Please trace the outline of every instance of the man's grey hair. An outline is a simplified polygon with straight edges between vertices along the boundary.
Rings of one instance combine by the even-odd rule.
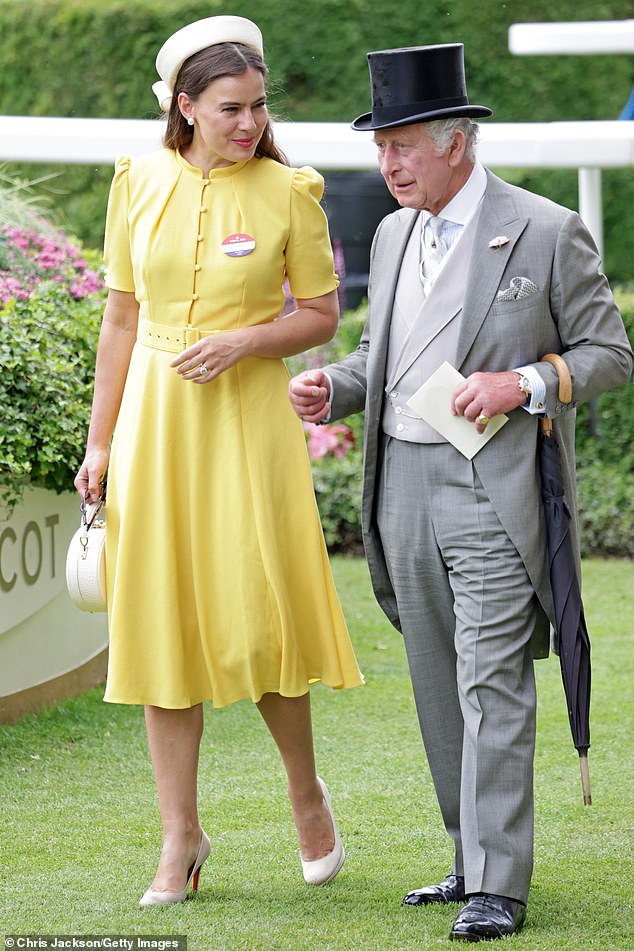
[[[475,162],[475,148],[477,143],[479,131],[478,124],[468,117],[455,117],[425,122],[424,127],[439,153],[444,153],[449,149],[453,141],[455,130],[461,130],[465,137],[465,158]]]

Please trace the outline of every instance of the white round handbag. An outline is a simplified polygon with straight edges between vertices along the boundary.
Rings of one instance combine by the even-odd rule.
[[[81,505],[82,514],[80,527],[73,536],[68,549],[66,561],[66,580],[69,595],[74,604],[81,610],[89,612],[102,612],[107,610],[106,591],[105,542],[106,532],[105,519],[97,518],[106,500],[103,496],[98,502],[88,506],[84,500]]]

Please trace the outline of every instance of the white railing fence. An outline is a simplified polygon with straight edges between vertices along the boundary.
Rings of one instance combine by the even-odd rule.
[[[612,121],[589,122],[515,123],[482,122],[479,155],[485,165],[495,168],[569,168],[578,170],[579,192],[579,210],[602,253],[603,246],[602,185],[601,169],[634,166],[634,122]],[[0,161],[111,165],[118,154],[140,155],[160,147],[163,124],[161,120],[147,120],[0,116]],[[294,165],[311,165],[320,170],[364,170],[377,168],[371,133],[354,132],[346,123],[299,123],[281,122],[276,124],[276,138]]]

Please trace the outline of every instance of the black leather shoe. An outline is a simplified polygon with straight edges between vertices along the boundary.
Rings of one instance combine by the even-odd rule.
[[[526,914],[526,906],[520,902],[505,897],[483,893],[470,896],[467,905],[458,915],[449,934],[450,940],[477,941],[495,939],[505,937],[520,930],[524,922]]]
[[[465,902],[464,877],[451,874],[440,883],[411,891],[404,898],[402,903],[406,905],[422,905],[439,903],[443,904],[451,902]]]

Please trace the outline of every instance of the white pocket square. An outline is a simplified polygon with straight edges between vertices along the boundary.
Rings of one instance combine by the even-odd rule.
[[[528,278],[523,276],[518,276],[511,279],[509,287],[499,291],[496,296],[496,301],[511,301],[525,298],[538,292],[538,288],[536,284]]]

